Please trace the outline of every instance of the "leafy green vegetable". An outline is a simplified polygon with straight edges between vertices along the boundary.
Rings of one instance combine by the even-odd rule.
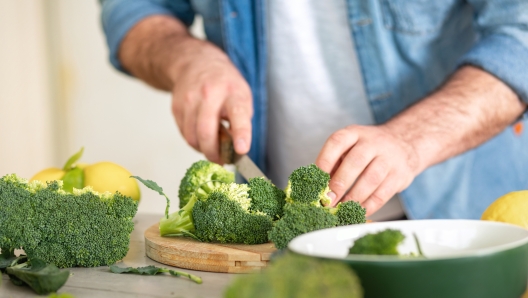
[[[163,191],[163,188],[161,187],[155,182],[151,180],[145,180],[137,176],[130,176],[130,178],[134,178],[141,182],[142,183],[147,187],[157,192],[166,198],[166,203],[165,216],[168,220],[169,217],[170,201],[170,200],[167,196]]]
[[[78,189],[82,189],[84,186],[84,174],[83,169],[76,167],[65,173],[61,180],[63,181],[63,190],[67,192],[72,193],[74,188]]]
[[[204,199],[217,187],[222,184],[235,182],[234,173],[229,171],[218,164],[205,160],[201,160],[192,164],[187,170],[180,183],[178,195],[179,197],[179,207],[182,208],[187,204],[192,197],[193,193],[198,199]]]
[[[285,191],[286,195],[286,201],[290,203],[298,203],[311,204],[317,206],[321,206],[330,204],[332,200],[327,194],[331,191],[329,187],[330,175],[322,170],[314,164],[309,164],[311,165],[301,167],[293,171],[290,175],[288,180],[288,184]]]
[[[179,277],[181,276],[186,277],[198,284],[202,284],[202,280],[200,277],[187,273],[179,271],[172,270],[164,268],[160,268],[155,266],[137,267],[138,268],[130,267],[120,267],[114,264],[110,266],[110,271],[117,274],[125,273],[129,273],[143,275],[154,275],[164,273],[168,273],[173,276]]]
[[[6,268],[6,272],[14,284],[19,285],[26,285],[33,289],[38,294],[43,295],[55,292],[65,284],[70,274],[68,270],[59,270],[55,265],[47,264],[42,260],[34,258],[29,262],[20,264]]]
[[[314,297],[337,298],[345,297],[352,298],[359,298],[363,297],[363,290],[359,279],[353,270],[345,264],[337,261],[320,259],[288,253],[283,256],[278,258],[260,273],[249,274],[238,277],[229,285],[224,295],[225,298],[295,298]]]
[[[72,194],[65,192],[62,188],[62,181],[53,181],[46,184],[39,181],[29,182],[13,174],[0,178],[0,247],[10,250],[23,248],[30,260],[37,258],[61,268],[77,266],[91,267],[112,264],[121,259],[126,255],[129,249],[130,235],[134,227],[132,220],[137,210],[138,203],[130,198],[117,193],[113,194],[107,193],[100,194],[87,187],[81,190],[75,190]]]
[[[278,188],[268,180],[262,177],[257,177],[249,179],[249,189],[248,193],[251,200],[251,204],[249,209],[253,211],[259,211],[265,213],[275,220],[281,217],[283,213],[282,210],[285,203],[285,192]]]
[[[405,238],[401,231],[392,229],[387,229],[376,233],[367,234],[355,240],[352,246],[349,251],[350,254],[382,255],[400,255],[397,248],[399,245]]]

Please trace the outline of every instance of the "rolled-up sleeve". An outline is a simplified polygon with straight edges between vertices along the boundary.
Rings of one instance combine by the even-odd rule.
[[[194,13],[189,2],[184,0],[176,1],[178,0],[132,0],[100,0],[102,8],[101,19],[109,50],[110,60],[111,64],[117,69],[123,72],[127,73],[123,68],[118,58],[118,52],[123,39],[132,27],[144,18],[154,15],[171,15],[181,20],[185,25],[190,26],[194,18]]]
[[[494,75],[512,88],[524,102],[528,103],[528,1],[524,0],[467,0],[475,9],[475,25],[478,30],[480,37],[478,41],[468,53],[461,58],[460,65],[474,65]]]

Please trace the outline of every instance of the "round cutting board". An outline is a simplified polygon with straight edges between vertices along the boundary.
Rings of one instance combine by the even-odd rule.
[[[210,243],[201,242],[187,237],[162,237],[159,233],[159,224],[155,224],[146,230],[145,235],[145,243],[146,253],[148,257],[158,262],[172,266],[194,270],[227,273],[245,273],[259,270],[267,266],[271,255],[276,249],[272,243],[268,243],[256,245],[232,244]]]

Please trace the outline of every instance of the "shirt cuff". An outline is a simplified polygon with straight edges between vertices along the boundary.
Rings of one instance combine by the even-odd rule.
[[[140,21],[145,18],[152,15],[171,15],[171,11],[163,7],[155,5],[151,3],[142,1],[106,1],[103,5],[102,18],[102,22],[108,45],[110,52],[110,62],[115,68],[127,74],[129,74],[122,66],[118,58],[118,52],[123,39],[132,27]]]
[[[528,103],[528,49],[513,37],[501,34],[493,34],[487,36],[479,41],[467,54],[463,56],[459,62],[459,66],[466,65],[472,65],[480,68],[495,76],[509,86],[520,98],[523,102]]]

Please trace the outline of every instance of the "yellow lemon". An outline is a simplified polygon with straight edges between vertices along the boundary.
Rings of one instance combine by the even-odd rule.
[[[517,191],[511,192],[502,196],[492,203],[483,213],[481,219],[484,220],[496,221],[508,223],[520,226],[528,229],[528,190],[523,190],[521,191]]]
[[[37,180],[44,182],[58,180],[62,179],[66,172],[64,170],[57,168],[51,167],[53,168],[48,168],[41,171],[35,174],[30,180],[30,181]]]
[[[84,172],[84,186],[91,186],[95,191],[102,192],[108,191],[113,193],[117,191],[124,195],[128,196],[137,201],[140,199],[140,191],[136,180],[129,177],[133,175],[120,165],[110,162],[100,162],[90,165],[88,165],[83,168]]]

